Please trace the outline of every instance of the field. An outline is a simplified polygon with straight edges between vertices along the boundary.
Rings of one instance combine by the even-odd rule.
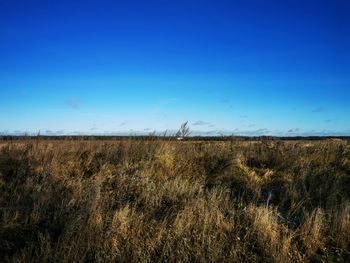
[[[173,141],[160,139],[91,140],[38,140],[0,141],[0,261],[13,262],[346,262],[350,257],[350,141],[335,139],[314,141],[308,140],[285,141],[275,140],[247,141]]]

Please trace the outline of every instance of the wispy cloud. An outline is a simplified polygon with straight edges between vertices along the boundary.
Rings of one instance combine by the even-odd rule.
[[[261,129],[249,130],[241,130],[237,129],[231,130],[212,130],[205,132],[197,131],[193,131],[193,135],[221,136],[257,136],[270,135],[274,135],[275,132],[265,128]]]
[[[76,109],[78,109],[81,105],[81,101],[79,99],[75,98],[69,98],[65,100],[65,104],[70,107]]]
[[[207,122],[201,120],[199,120],[194,123],[193,124],[193,125],[198,126],[202,126],[211,125],[209,124],[211,123]]]
[[[291,133],[296,133],[300,131],[300,129],[298,128],[292,128],[294,129],[290,129],[286,132]]]
[[[219,101],[219,102],[224,105],[228,107],[228,109],[233,109],[233,104],[232,104],[230,99],[226,98],[224,98]]]
[[[313,108],[312,112],[317,113],[325,111],[325,108],[323,107],[319,107],[314,109]]]
[[[64,130],[46,130],[44,133],[44,135],[52,136],[59,135],[63,135],[65,133]]]
[[[229,104],[230,103],[230,99],[224,98],[225,99],[221,99],[220,102],[220,103],[225,104]]]
[[[267,132],[269,130],[266,128],[260,128],[262,129],[257,129],[256,132],[259,133],[263,132]]]

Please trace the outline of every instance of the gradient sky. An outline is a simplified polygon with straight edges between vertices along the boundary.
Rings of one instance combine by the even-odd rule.
[[[109,1],[0,0],[0,132],[4,134],[39,131],[43,134],[61,134],[82,133],[103,134],[160,131],[177,129],[183,121],[188,120],[192,129],[202,134],[289,135],[350,135],[350,1],[344,0],[228,1],[137,0]]]

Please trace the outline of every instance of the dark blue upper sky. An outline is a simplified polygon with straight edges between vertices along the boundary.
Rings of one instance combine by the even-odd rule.
[[[350,134],[350,6],[350,2],[345,0],[227,1],[172,1],[168,0],[88,1],[31,1],[1,0],[0,8],[0,132],[11,133],[19,131],[50,133],[98,133],[142,131],[176,129],[184,120],[189,120],[193,130],[211,134],[224,133],[292,135],[301,134]]]

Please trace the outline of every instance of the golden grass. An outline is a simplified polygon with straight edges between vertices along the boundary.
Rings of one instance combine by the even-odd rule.
[[[50,141],[40,140],[0,143],[0,249],[1,261],[10,262],[272,262],[345,262],[350,256],[350,143],[344,140],[310,141],[274,141],[246,142],[230,141],[204,142],[152,140],[130,140],[117,141]]]

